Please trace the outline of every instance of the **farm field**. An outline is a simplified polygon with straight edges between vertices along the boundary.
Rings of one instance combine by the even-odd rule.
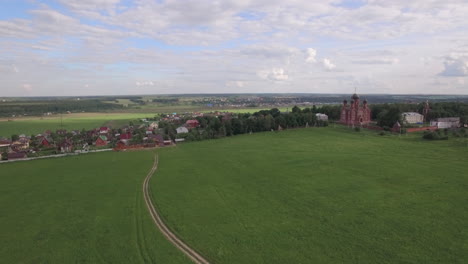
[[[468,258],[468,162],[468,147],[454,140],[433,142],[423,141],[419,135],[401,136],[379,136],[374,132],[365,131],[358,133],[341,127],[333,128],[329,127],[270,132],[185,144],[174,148],[161,150],[159,168],[151,182],[153,197],[164,219],[174,232],[214,263],[465,263]]]
[[[157,230],[151,220],[143,199],[141,187],[144,178],[152,166],[154,153],[149,151],[123,153],[111,152],[73,156],[64,158],[0,164],[0,258],[2,263],[190,263],[187,258],[168,242]]]
[[[119,127],[129,123],[129,121],[136,120],[147,117],[154,117],[157,113],[78,113],[76,114],[64,114],[61,121],[60,115],[57,115],[49,117],[31,117],[17,118],[12,121],[8,121],[6,118],[0,120],[0,136],[9,137],[14,134],[24,134],[28,135],[40,133],[46,130],[54,130],[62,128],[68,130],[79,129],[77,130],[95,128],[105,125]]]

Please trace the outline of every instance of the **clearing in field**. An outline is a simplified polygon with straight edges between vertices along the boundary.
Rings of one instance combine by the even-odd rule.
[[[1,206],[0,219],[0,258],[2,263],[191,263],[188,259],[167,241],[157,230],[151,220],[144,202],[142,192],[142,182],[152,165],[154,152],[138,152],[122,153],[112,152],[81,155],[64,158],[0,164],[0,202]]]
[[[458,145],[456,141],[426,142],[415,136],[378,136],[374,133],[349,131],[343,128],[314,128],[290,131],[262,133],[188,144],[160,151],[159,168],[151,183],[154,199],[168,225],[183,239],[214,263],[464,263],[468,258],[468,197],[466,192],[468,188],[468,148]]]

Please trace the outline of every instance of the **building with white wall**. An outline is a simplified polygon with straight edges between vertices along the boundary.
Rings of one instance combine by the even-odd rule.
[[[431,120],[430,124],[432,125],[430,126],[438,126],[436,127],[442,129],[445,128],[456,128],[460,126],[460,118],[458,117],[449,117],[447,118],[438,118],[434,120]]]
[[[409,124],[416,124],[423,123],[424,120],[424,116],[416,112],[405,112],[403,113],[402,114],[402,118],[404,121],[405,122]]]

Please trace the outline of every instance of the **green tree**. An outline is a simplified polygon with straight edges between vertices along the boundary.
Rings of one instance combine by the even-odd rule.
[[[377,119],[377,124],[380,126],[384,127],[384,126],[388,127],[392,127],[397,121],[402,125],[401,112],[398,107],[391,107],[390,109],[386,110],[384,110],[378,114]]]
[[[292,109],[292,113],[301,113],[301,109],[297,106],[294,106]]]

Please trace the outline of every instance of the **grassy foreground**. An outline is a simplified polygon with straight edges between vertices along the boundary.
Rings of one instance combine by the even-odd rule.
[[[426,142],[417,137],[378,136],[373,132],[355,132],[339,128],[312,128],[291,131],[271,132],[187,144],[161,151],[159,170],[151,182],[154,199],[169,226],[186,241],[215,263],[465,263],[468,258],[468,148],[457,145],[455,141]]]
[[[4,164],[0,164],[0,258],[2,263],[191,263],[161,235],[151,221],[142,196],[142,181],[152,166],[153,152],[142,152],[120,153],[111,152],[71,157]]]

